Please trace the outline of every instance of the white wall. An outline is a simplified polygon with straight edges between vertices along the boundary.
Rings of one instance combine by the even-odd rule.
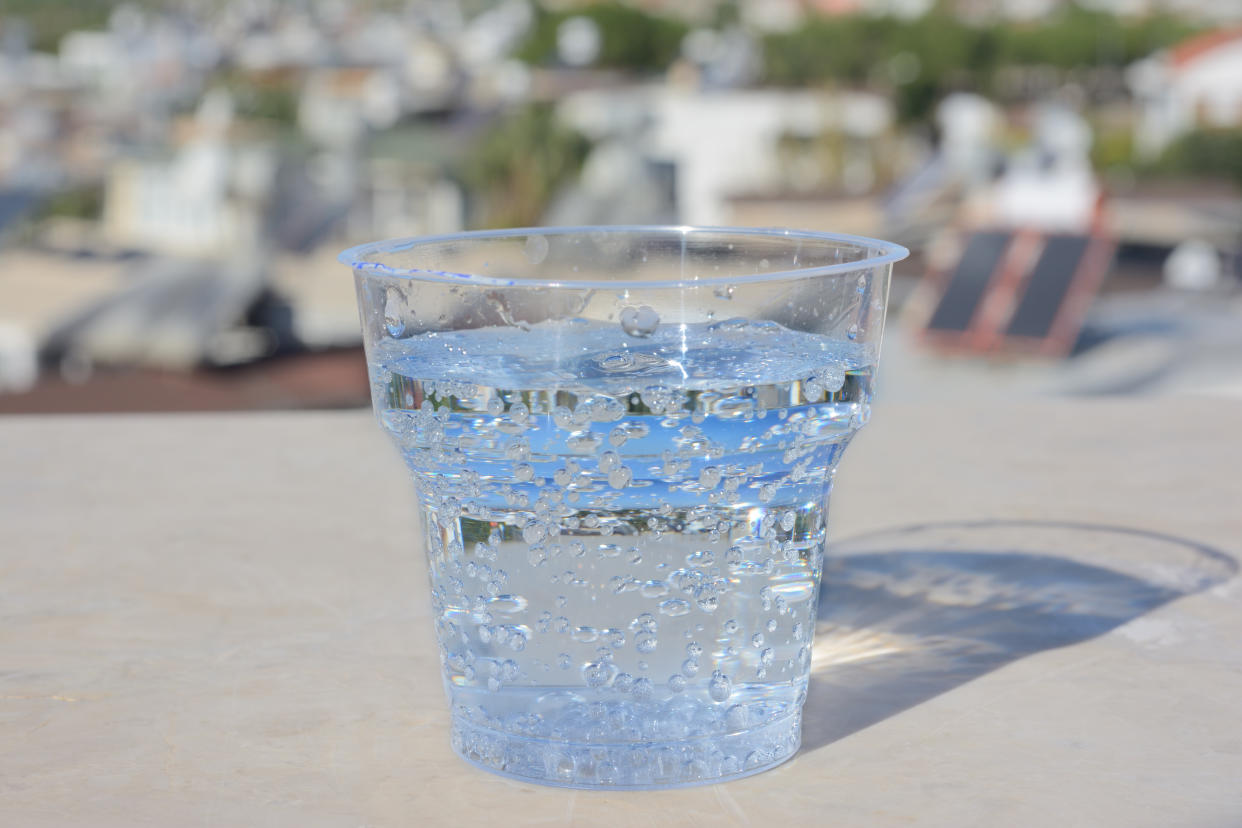
[[[1135,64],[1129,71],[1129,81],[1139,103],[1139,117],[1136,129],[1136,147],[1144,157],[1155,157],[1180,136],[1200,125],[1212,127],[1242,127],[1242,37],[1197,57],[1182,67],[1172,67],[1166,55],[1158,55]]]

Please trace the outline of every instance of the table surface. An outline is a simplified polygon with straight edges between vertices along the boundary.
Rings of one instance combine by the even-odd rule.
[[[847,453],[839,473],[803,751],[774,771],[731,783],[676,791],[609,793],[540,788],[474,770],[451,754],[410,488],[396,456],[366,413],[19,418],[0,419],[0,813],[5,825],[535,825],[558,824],[656,825],[827,824],[1222,826],[1242,821],[1242,589],[1234,559],[1242,550],[1242,406],[1219,400],[1034,401],[993,407],[884,404]]]

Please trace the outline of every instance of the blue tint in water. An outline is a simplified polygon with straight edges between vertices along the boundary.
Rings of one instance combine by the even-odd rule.
[[[800,704],[805,695],[830,479],[847,440],[867,416],[874,357],[861,345],[737,319],[712,325],[660,326],[638,338],[617,326],[575,320],[518,328],[484,328],[385,341],[369,353],[378,413],[407,460],[425,511],[435,624],[453,713],[454,746],[466,759],[498,772],[548,783],[588,787],[655,787],[691,784],[754,773],[788,758],[798,748]]]

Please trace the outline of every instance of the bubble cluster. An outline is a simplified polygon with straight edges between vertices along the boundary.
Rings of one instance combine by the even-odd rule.
[[[625,333],[633,337],[647,337],[654,333],[660,321],[658,313],[648,305],[637,307],[625,307],[620,314],[620,322]]]
[[[810,664],[810,634],[824,543],[827,483],[869,397],[869,364],[842,346],[766,323],[729,319],[694,328],[664,323],[652,308],[637,304],[623,307],[607,332],[594,323],[565,322],[556,331],[532,325],[525,343],[510,328],[490,346],[491,329],[413,337],[391,332],[394,350],[371,355],[382,419],[409,465],[424,510],[435,628],[454,711],[455,745],[470,761],[564,784],[635,786],[744,773],[787,757],[797,747],[796,719]],[[548,252],[528,239],[531,260]]]

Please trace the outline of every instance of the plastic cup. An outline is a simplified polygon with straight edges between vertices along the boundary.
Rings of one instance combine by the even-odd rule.
[[[891,268],[907,251],[873,239],[797,231],[671,227],[601,227],[506,230],[374,243],[341,254],[354,271],[376,415],[411,470],[423,519],[434,619],[457,754],[485,770],[538,783],[600,789],[676,787],[732,779],[768,769],[792,757],[799,747],[832,478],[842,451],[868,417]]]

